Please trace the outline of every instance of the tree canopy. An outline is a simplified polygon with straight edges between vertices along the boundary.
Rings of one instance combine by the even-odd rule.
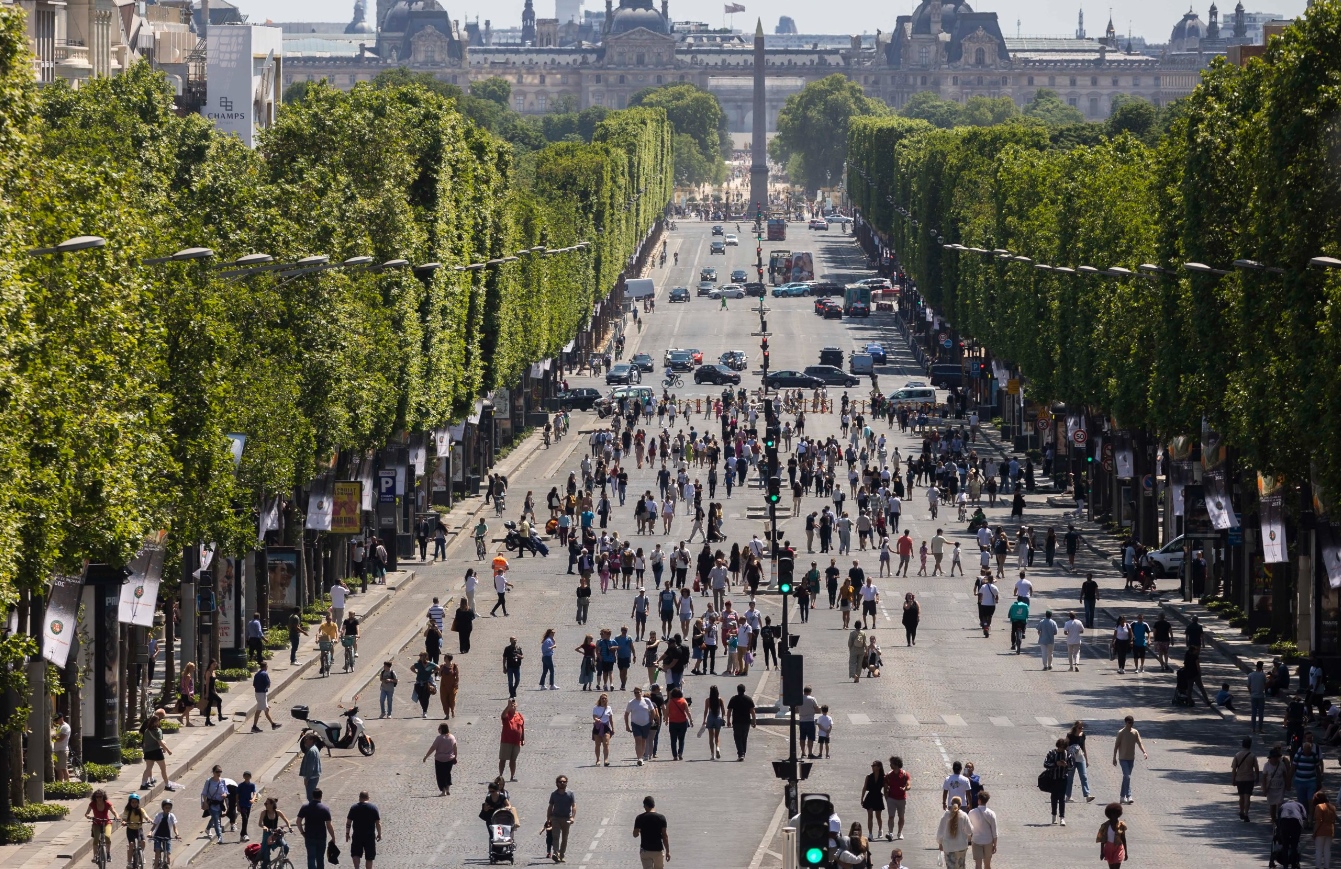
[[[841,177],[849,125],[854,117],[888,115],[888,108],[878,100],[866,97],[860,85],[838,73],[808,84],[799,92],[788,97],[778,116],[776,137],[769,144],[770,157],[775,161],[789,166],[789,174],[796,173],[792,180],[811,189],[838,183]]]

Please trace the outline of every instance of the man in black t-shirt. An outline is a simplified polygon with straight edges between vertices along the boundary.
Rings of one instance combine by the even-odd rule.
[[[670,850],[667,819],[654,811],[656,801],[649,794],[643,801],[645,811],[636,817],[633,829],[633,836],[640,839],[640,858],[643,869],[664,869],[665,861],[670,860]]]
[[[332,841],[335,837],[330,809],[321,802],[323,792],[319,787],[312,791],[312,799],[300,808],[297,815],[299,830],[303,837],[308,857],[308,868],[325,866],[326,847],[328,834]]]
[[[746,686],[741,684],[737,686],[737,693],[727,704],[727,724],[732,728],[739,761],[743,761],[746,752],[749,730],[757,724],[755,717],[755,703],[746,693]]]
[[[1068,558],[1069,568],[1074,569],[1075,565],[1075,558],[1078,548],[1080,536],[1073,525],[1068,525],[1068,530],[1064,536],[1065,545]]]
[[[1080,599],[1084,607],[1084,621],[1086,629],[1093,629],[1099,589],[1098,583],[1093,578],[1092,573],[1088,573],[1085,581],[1082,585]]]
[[[364,791],[359,794],[357,803],[351,806],[348,812],[346,826],[346,841],[351,843],[351,853],[354,869],[359,869],[360,859],[366,858],[368,869],[372,869],[376,854],[376,844],[382,837],[380,814],[376,805],[369,802],[369,793]]]

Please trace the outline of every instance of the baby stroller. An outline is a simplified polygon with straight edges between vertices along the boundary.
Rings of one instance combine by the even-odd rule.
[[[1300,869],[1300,851],[1299,844],[1302,833],[1302,826],[1298,820],[1291,818],[1280,818],[1272,837],[1269,869],[1274,869],[1278,864],[1284,869]]]
[[[1191,693],[1192,685],[1191,677],[1186,668],[1180,667],[1175,671],[1176,685],[1171,703],[1175,706],[1185,706],[1190,707],[1194,705]]]
[[[489,832],[489,863],[495,864],[504,860],[511,864],[515,862],[515,851],[516,847],[513,833],[514,815],[510,808],[496,809],[490,819]]]

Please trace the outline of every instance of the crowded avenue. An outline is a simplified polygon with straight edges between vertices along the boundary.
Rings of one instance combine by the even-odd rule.
[[[858,318],[822,318],[809,296],[717,299],[698,293],[702,269],[716,268],[719,288],[737,268],[755,278],[753,225],[718,222],[740,242],[714,255],[712,222],[683,217],[664,237],[666,262],[648,270],[656,295],[626,319],[616,366],[643,352],[653,361],[638,384],[679,403],[675,413],[649,406],[632,427],[635,451],[605,449],[613,418],[573,408],[566,433],[534,433],[494,467],[508,481],[502,505],[471,497],[448,513],[445,557],[412,558],[362,594],[355,580],[340,615],[360,618],[356,666],[322,675],[316,663],[318,631],[302,637],[296,665],[282,652],[271,661],[273,722],[234,715],[192,769],[173,772],[175,792],[143,791],[151,818],[170,795],[179,827],[173,865],[245,866],[240,818],[211,839],[203,797],[216,763],[226,779],[257,786],[248,839],[259,841],[258,817],[269,798],[295,827],[288,839],[293,866],[307,859],[297,817],[313,777],[332,816],[340,864],[362,865],[346,840],[346,816],[364,791],[380,813],[379,867],[467,866],[513,857],[520,866],[559,861],[585,867],[635,867],[648,849],[644,797],[666,821],[662,852],[672,866],[774,869],[795,846],[773,762],[788,757],[788,719],[776,711],[783,679],[769,654],[785,606],[811,698],[801,710],[801,750],[816,753],[800,792],[828,794],[845,837],[859,824],[871,866],[987,865],[997,867],[1098,865],[1106,808],[1120,807],[1130,865],[1183,867],[1266,865],[1270,842],[1267,806],[1255,790],[1247,824],[1240,821],[1230,765],[1246,736],[1259,763],[1285,738],[1280,699],[1268,700],[1264,734],[1250,732],[1247,675],[1208,644],[1200,657],[1204,683],[1212,693],[1227,682],[1240,713],[1205,704],[1173,705],[1174,677],[1151,654],[1141,664],[1116,660],[1115,626],[1141,620],[1159,638],[1159,599],[1129,591],[1069,502],[1038,491],[978,491],[988,530],[982,539],[952,496],[937,505],[925,477],[907,486],[909,465],[932,430],[983,462],[990,477],[1012,456],[985,423],[971,432],[970,408],[940,418],[949,393],[937,388],[926,430],[873,413],[872,377],[802,393],[782,407],[780,535],[795,551],[795,581],[804,585],[813,563],[819,587],[807,614],[777,591],[767,545],[765,489],[754,466],[728,489],[722,423],[713,407],[726,389],[748,392],[736,428],[763,431],[759,305],[767,307],[771,371],[803,371],[834,346],[847,358],[877,342],[887,354],[875,380],[882,396],[925,378],[889,310]],[[873,276],[851,234],[793,221],[781,247],[813,253],[814,277],[844,285]],[[546,532],[551,493],[581,492],[593,477],[592,535],[615,548],[610,576]],[[367,758],[351,747],[305,757],[290,708],[301,705],[325,722],[356,706],[377,751]],[[738,386],[696,382],[691,368],[677,387],[662,385],[670,349],[697,349],[705,366],[732,350],[746,357]],[[996,845],[981,846],[982,816],[952,837],[941,828],[947,796],[969,799],[990,795]],[[668,633],[689,645],[704,614],[717,647],[679,664],[689,727],[671,689],[677,668]],[[838,451],[832,492],[809,481],[801,444],[832,439]],[[504,550],[505,522],[520,522],[527,505],[548,557]],[[492,847],[488,808],[505,805],[516,815],[511,855]],[[567,372],[568,388],[610,392],[605,373]],[[827,588],[831,563],[839,581],[870,579],[850,604]],[[420,658],[439,644],[457,670],[446,683]],[[1187,626],[1170,615],[1172,667],[1184,660]],[[1027,599],[1026,634],[1013,649],[1010,607]],[[1054,794],[1041,790],[1045,762],[1070,764]],[[1046,667],[1039,627],[1050,612],[1056,652]],[[663,622],[657,576],[672,584],[674,616]],[[904,496],[894,512],[875,490],[891,483],[890,468]],[[673,583],[680,541],[689,553],[685,594]],[[705,534],[719,530],[714,504],[721,504],[720,531],[698,583]],[[1099,589],[1090,625],[1081,586],[1091,573]],[[108,793],[119,812],[135,783],[126,775]],[[982,597],[974,583],[984,562],[998,575]],[[647,492],[657,513],[646,524],[634,511]],[[1037,550],[1021,555],[1017,533],[1031,528]],[[619,549],[628,541],[634,576],[621,572]],[[435,686],[421,707],[416,672]],[[987,631],[979,604],[999,601]],[[687,451],[677,436],[717,443]],[[486,551],[478,558],[474,536],[482,520]],[[652,456],[664,428],[670,456]],[[576,593],[584,573],[590,576],[588,604]],[[831,529],[818,529],[824,509],[837,512]],[[167,748],[195,733],[185,729],[164,738]],[[875,468],[875,486],[859,477],[863,464]],[[907,775],[886,787],[895,762]],[[112,866],[125,858],[119,831]],[[752,578],[750,549],[764,553]],[[1128,716],[1140,738],[1120,733]]]

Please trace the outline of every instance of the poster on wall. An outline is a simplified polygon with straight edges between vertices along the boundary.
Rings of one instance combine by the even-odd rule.
[[[1259,473],[1258,478],[1259,502],[1259,513],[1264,560],[1268,565],[1288,562],[1284,516],[1284,501],[1283,478],[1279,476],[1267,477]]]
[[[269,605],[273,606],[295,608],[298,602],[297,589],[299,578],[299,559],[297,550],[291,547],[271,547],[266,549],[266,576]]]
[[[146,536],[140,549],[128,565],[129,575],[121,587],[118,610],[118,622],[144,627],[152,627],[165,553],[164,546],[168,532],[160,530]]]
[[[235,649],[241,646],[238,640],[239,636],[236,630],[237,602],[237,575],[238,560],[231,557],[216,559],[215,576],[219,616],[217,623],[218,636],[221,649]]]
[[[1174,516],[1185,516],[1184,487],[1195,482],[1192,459],[1193,443],[1192,438],[1185,436],[1173,437],[1169,444],[1168,451],[1170,460],[1169,481]]]
[[[312,482],[305,525],[307,530],[326,531],[331,531],[333,515],[331,493],[332,480],[328,474],[322,474]]]
[[[362,508],[362,485],[360,481],[336,481],[333,488],[330,530],[332,533],[354,535],[360,533],[362,526],[361,514]]]
[[[76,631],[76,621],[84,580],[84,575],[58,575],[52,577],[43,627],[42,657],[58,667],[65,666]]]

